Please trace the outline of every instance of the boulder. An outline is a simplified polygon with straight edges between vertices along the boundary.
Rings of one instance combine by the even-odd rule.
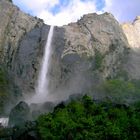
[[[11,111],[9,117],[9,126],[22,125],[23,124],[28,120],[30,120],[30,109],[27,103],[26,103],[22,101],[18,103]]]

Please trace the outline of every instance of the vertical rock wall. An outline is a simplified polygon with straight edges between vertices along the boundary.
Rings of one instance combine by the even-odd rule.
[[[128,40],[129,44],[129,51],[128,60],[125,66],[126,67],[126,71],[128,72],[131,79],[140,79],[140,16],[139,16],[132,22],[134,23],[126,23],[122,25],[122,28]]]
[[[51,59],[50,72],[49,74],[50,78],[50,99],[62,99],[67,98],[70,94],[84,93],[89,91],[102,82],[106,79],[116,77],[119,72],[124,70],[122,67],[124,62],[126,62],[127,50],[129,46],[125,35],[122,29],[119,24],[112,15],[108,13],[105,13],[101,15],[93,14],[88,14],[82,17],[78,22],[67,25],[62,27],[55,27],[53,41],[52,45],[53,49],[53,54]],[[9,75],[10,82],[14,84],[21,90],[22,94],[28,94],[34,91],[34,87],[35,87],[39,69],[41,60],[43,55],[43,52],[49,30],[49,26],[44,24],[41,20],[30,16],[22,12],[15,6],[11,3],[7,1],[1,0],[0,3],[0,16],[4,18],[0,22],[0,62],[1,66],[5,67]]]

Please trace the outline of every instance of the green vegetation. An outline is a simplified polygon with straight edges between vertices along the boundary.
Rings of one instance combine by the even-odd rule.
[[[115,77],[117,79],[123,79],[127,81],[129,79],[128,72],[122,69],[120,69]]]
[[[116,79],[111,80],[105,81],[104,86],[103,84],[104,88],[104,89],[107,93],[112,94],[125,94],[126,92],[126,94],[130,92],[132,93],[135,92],[135,88],[134,84],[133,84],[130,82],[125,81]]]
[[[6,79],[6,75],[3,69],[0,69],[0,85],[2,86],[6,85],[8,81]]]
[[[4,111],[3,110],[4,105],[8,98],[7,90],[8,86],[8,81],[5,73],[3,69],[0,68],[0,113]]]
[[[135,100],[140,99],[140,87],[135,84],[134,82],[121,80],[117,79],[112,79],[110,80],[106,80],[103,84],[99,86],[99,88],[101,91],[102,92],[107,96],[113,99],[114,102],[119,103],[123,103],[127,100],[131,100],[130,99],[135,102]]]
[[[55,108],[53,113],[45,114],[40,116],[37,121],[37,128],[40,136],[42,140],[61,140],[65,139],[72,140],[138,140],[140,137],[140,113],[138,110],[139,109],[140,111],[140,107],[138,103],[137,105],[137,110],[135,109],[130,107],[126,107],[125,105],[116,104],[110,103],[112,102],[104,103],[95,103],[90,97],[85,95],[80,101],[73,101],[67,105],[65,105],[62,103]],[[127,85],[130,89],[133,88],[131,84],[129,85],[130,84]],[[112,82],[110,81],[109,83],[112,88]],[[117,83],[114,83],[118,85],[117,81],[114,81]]]
[[[95,69],[99,69],[101,67],[103,59],[104,58],[102,54],[98,51],[96,51],[95,54]]]

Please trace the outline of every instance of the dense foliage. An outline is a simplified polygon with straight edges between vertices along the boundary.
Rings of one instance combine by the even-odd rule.
[[[63,103],[59,105],[55,108],[53,113],[45,114],[40,116],[37,121],[38,125],[37,124],[38,130],[38,131],[42,140],[61,140],[65,139],[70,140],[138,140],[140,137],[140,106],[138,103],[135,109],[131,107],[126,107],[128,106],[118,104],[114,104],[110,102],[106,103],[97,103],[90,98],[90,97],[85,95],[80,101],[73,101],[66,105],[63,104]]]
[[[132,81],[128,81],[116,79],[109,79],[111,80],[107,80],[101,85],[99,87],[101,91],[102,92],[114,102],[118,103],[131,102],[129,103],[135,102],[140,99],[140,87],[138,83],[140,82]]]

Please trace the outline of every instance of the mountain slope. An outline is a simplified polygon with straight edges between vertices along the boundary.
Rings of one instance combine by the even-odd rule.
[[[100,99],[104,95],[97,93],[96,88],[104,83],[107,79],[111,79],[115,78],[125,80],[140,79],[139,51],[135,51],[134,47],[139,49],[139,17],[133,24],[121,26],[110,13],[106,13],[99,15],[95,13],[85,15],[78,21],[65,26],[54,28],[54,34],[52,42],[53,53],[51,59],[49,75],[50,80],[49,87],[50,94],[48,96],[47,100],[62,100],[66,99],[71,95],[78,95],[87,92]],[[17,96],[22,96],[23,98],[28,95],[34,94],[37,79],[44,48],[48,34],[50,26],[44,24],[42,20],[24,13],[10,2],[4,0],[0,0],[0,18],[1,16],[0,25],[0,61],[1,67],[6,73],[8,78],[10,95]],[[129,26],[133,29],[131,30],[126,26]]]

